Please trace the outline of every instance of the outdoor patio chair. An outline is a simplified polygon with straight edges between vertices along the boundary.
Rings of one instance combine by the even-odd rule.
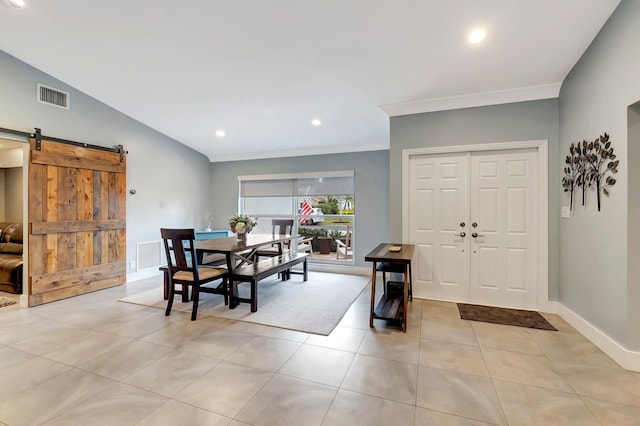
[[[341,259],[348,260],[353,258],[352,243],[352,237],[351,224],[347,225],[346,235],[341,239],[336,239],[336,259]]]

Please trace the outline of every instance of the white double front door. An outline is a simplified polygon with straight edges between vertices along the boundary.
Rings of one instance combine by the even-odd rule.
[[[414,155],[409,158],[408,240],[416,246],[413,273],[413,293],[417,297],[519,308],[537,308],[537,231],[538,223],[536,202],[538,189],[537,164],[537,153],[535,149],[514,149],[501,151],[465,152],[445,154]]]

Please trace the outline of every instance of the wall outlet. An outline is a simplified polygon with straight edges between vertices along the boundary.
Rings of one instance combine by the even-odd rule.
[[[135,269],[136,265],[136,264],[135,260],[131,260],[130,263],[130,269]]]
[[[561,209],[561,217],[564,218],[571,218],[571,212],[570,207],[566,206],[563,206]]]

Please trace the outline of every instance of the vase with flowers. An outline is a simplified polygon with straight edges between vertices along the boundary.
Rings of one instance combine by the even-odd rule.
[[[238,239],[245,239],[247,233],[251,232],[252,228],[257,225],[257,220],[245,214],[235,214],[229,221],[231,231],[235,233]]]

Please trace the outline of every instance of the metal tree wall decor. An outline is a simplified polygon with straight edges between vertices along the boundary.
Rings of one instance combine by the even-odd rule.
[[[570,155],[566,156],[565,163],[567,165],[564,169],[565,176],[563,178],[562,183],[564,188],[564,192],[570,192],[570,208],[572,211],[573,205],[573,197],[575,188],[578,186],[578,180],[580,175],[579,171],[581,154],[579,153],[580,149],[580,144],[578,143],[577,147],[572,143],[569,149]]]
[[[609,192],[607,188],[615,185],[616,181],[609,173],[616,174],[619,161],[614,153],[608,133],[604,133],[592,142],[583,141],[570,145],[569,150],[570,154],[566,156],[565,161],[564,175],[562,183],[565,192],[570,192],[570,209],[573,210],[573,193],[579,186],[582,190],[582,204],[585,205],[585,194],[586,190],[594,187],[596,192],[598,212],[601,208],[601,192],[608,196]]]

